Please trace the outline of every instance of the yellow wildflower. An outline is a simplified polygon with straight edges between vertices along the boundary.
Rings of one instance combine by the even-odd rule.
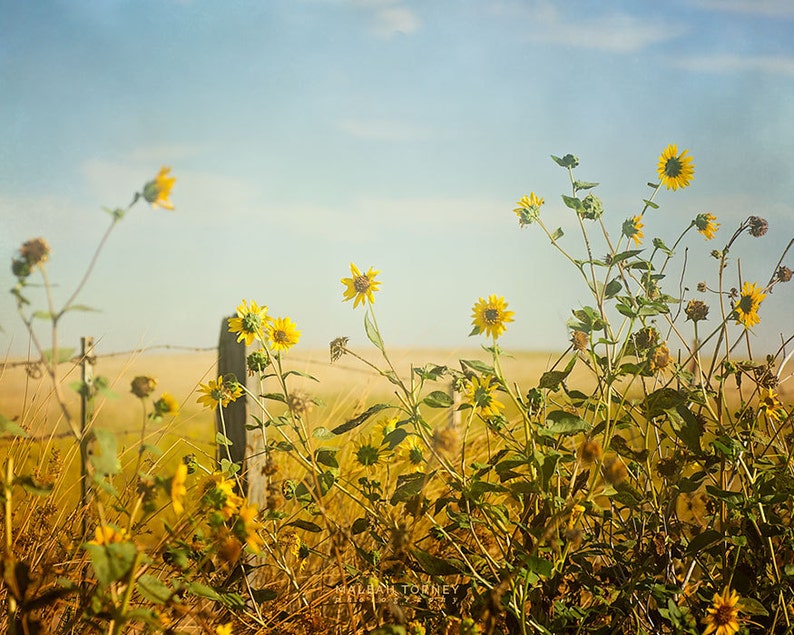
[[[363,303],[367,302],[374,305],[374,293],[378,288],[381,283],[375,280],[375,276],[381,272],[373,270],[371,266],[366,274],[362,274],[360,270],[351,262],[350,267],[352,277],[340,279],[346,288],[343,293],[343,301],[354,300],[354,308]]]
[[[250,346],[257,337],[261,337],[267,320],[266,314],[268,310],[267,306],[259,306],[255,301],[251,301],[250,305],[245,299],[236,309],[237,317],[228,318],[229,333],[238,333],[237,342],[245,341],[246,346]]]
[[[739,597],[737,593],[726,588],[722,594],[715,594],[713,598],[713,606],[707,609],[707,614],[702,620],[706,627],[702,635],[710,635],[712,632],[715,635],[733,635],[739,631],[738,607]]]
[[[503,297],[498,297],[492,293],[487,300],[481,297],[472,309],[472,323],[474,327],[470,335],[480,334],[484,332],[487,336],[496,339],[506,330],[506,323],[513,321],[514,312],[506,310],[508,305],[505,301]]]
[[[197,403],[202,403],[204,406],[215,410],[219,404],[223,407],[234,401],[242,395],[243,391],[241,386],[236,382],[227,381],[223,377],[219,376],[217,381],[210,380],[208,384],[200,384],[200,389],[203,394],[197,399]]]
[[[761,292],[761,288],[756,285],[748,282],[744,282],[739,300],[734,307],[734,311],[736,315],[736,324],[742,324],[747,330],[760,322],[760,318],[757,313],[761,303],[765,299],[766,294]]]
[[[715,237],[716,233],[720,226],[719,222],[715,224],[716,216],[709,213],[698,214],[694,222],[698,232],[702,234],[708,241]]]
[[[171,167],[162,167],[154,180],[149,182],[144,186],[143,197],[148,202],[154,207],[161,207],[169,210],[173,210],[174,206],[169,197],[176,178],[169,175]]]
[[[694,166],[691,156],[687,156],[688,150],[684,150],[679,154],[678,149],[676,144],[669,144],[661,154],[658,162],[657,171],[661,182],[666,188],[675,190],[687,187],[690,183],[694,174]]]
[[[173,508],[176,514],[181,515],[184,511],[183,500],[187,493],[187,489],[185,485],[188,472],[188,466],[182,462],[178,465],[174,475],[171,480],[170,494]]]
[[[296,328],[296,324],[287,317],[275,319],[267,325],[267,334],[272,350],[276,352],[281,351],[287,351],[298,342],[301,332]]]

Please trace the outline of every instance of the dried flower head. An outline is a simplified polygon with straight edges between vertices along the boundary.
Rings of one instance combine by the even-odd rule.
[[[653,350],[648,360],[649,364],[649,368],[652,373],[661,372],[665,370],[669,366],[672,361],[669,349],[666,343],[663,342]]]
[[[697,291],[702,293],[707,291],[708,289],[707,283],[703,281],[697,283]]]
[[[587,350],[589,339],[587,333],[577,330],[573,330],[571,333],[571,338],[570,340],[573,346],[574,350],[581,351]]]
[[[625,465],[619,457],[613,457],[605,462],[602,468],[602,476],[607,483],[613,485],[618,485],[624,481],[628,476],[628,471]]]
[[[768,232],[768,221],[761,217],[753,215],[747,219],[748,229],[751,236],[756,237],[762,237]]]
[[[341,358],[347,351],[346,347],[349,341],[349,337],[338,337],[330,342],[330,359],[332,363]]]
[[[586,464],[590,464],[600,459],[602,455],[602,447],[600,442],[596,439],[586,438],[579,447],[577,451],[577,454],[582,463]]]
[[[695,322],[701,321],[706,319],[710,308],[705,303],[699,300],[693,299],[688,302],[688,303],[685,309],[685,313],[688,320]]]
[[[309,395],[300,391],[294,391],[289,394],[287,404],[290,411],[294,414],[300,416],[310,413],[313,408],[315,403]]]
[[[40,237],[26,241],[19,249],[20,257],[26,261],[32,268],[42,263],[46,262],[51,251],[50,246],[44,238]]]
[[[155,378],[148,376],[136,376],[131,383],[131,392],[136,396],[143,399],[151,395],[157,386],[157,381]]]
[[[634,341],[635,347],[639,350],[646,350],[656,345],[659,340],[659,332],[653,327],[644,327],[638,331],[634,336]]]
[[[789,282],[792,278],[792,270],[788,267],[781,265],[776,272],[776,281],[784,283]]]

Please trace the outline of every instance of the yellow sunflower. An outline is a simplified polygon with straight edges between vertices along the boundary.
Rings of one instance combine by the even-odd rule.
[[[483,377],[474,376],[467,384],[466,389],[466,396],[467,402],[471,404],[482,417],[487,418],[499,415],[505,407],[503,403],[497,400],[494,395],[499,383],[493,376],[487,375]]]
[[[233,626],[231,622],[221,625],[216,626],[216,635],[233,635],[233,631],[232,628]]]
[[[368,302],[374,305],[374,292],[377,291],[381,283],[374,279],[379,272],[370,267],[366,274],[362,274],[360,270],[351,262],[350,267],[352,277],[340,279],[346,288],[343,293],[343,301],[354,300],[354,308],[363,303]]]
[[[768,388],[766,393],[759,398],[759,410],[763,410],[766,414],[768,418],[774,421],[779,421],[786,416],[786,412],[782,404],[778,399],[778,395],[770,388]]]
[[[761,303],[765,299],[766,294],[762,292],[760,287],[754,283],[744,282],[740,296],[734,307],[735,318],[737,324],[742,324],[747,330],[760,322],[760,318],[757,313]]]
[[[679,154],[678,149],[676,144],[669,144],[660,155],[657,170],[661,182],[666,188],[675,190],[687,187],[690,183],[694,174],[694,166],[691,156],[688,156],[688,150],[684,150]]]
[[[176,179],[177,178],[169,176],[171,169],[170,167],[162,167],[154,180],[150,181],[144,186],[143,197],[148,202],[154,207],[161,207],[169,210],[173,210],[174,206],[169,197]]]
[[[91,545],[108,545],[128,541],[128,536],[126,530],[120,529],[114,526],[102,524],[104,525],[98,525],[95,529],[95,538],[87,543]]]
[[[225,381],[223,377],[219,376],[217,381],[211,380],[206,384],[200,384],[200,390],[203,394],[196,401],[213,410],[217,408],[219,404],[223,407],[234,401],[241,396],[243,392],[242,388],[237,382]]]
[[[162,394],[158,400],[154,402],[155,415],[160,416],[170,415],[171,416],[176,416],[179,411],[179,402],[168,392]]]
[[[713,606],[707,609],[707,614],[702,620],[706,627],[702,635],[710,635],[712,632],[715,635],[735,635],[739,630],[738,610],[737,606],[740,598],[737,593],[726,588],[722,594],[715,594],[713,600]]]
[[[642,218],[641,216],[634,216],[630,219],[627,219],[623,224],[622,231],[623,235],[635,242],[635,246],[639,246],[644,238],[644,234],[642,230],[645,225],[641,222]]]
[[[202,502],[210,507],[219,511],[227,521],[240,512],[240,506],[244,504],[245,500],[234,492],[235,485],[234,481],[224,478],[223,474],[219,473],[214,473],[204,482]]]
[[[516,203],[517,207],[512,211],[518,216],[520,225],[522,226],[533,223],[539,217],[540,208],[544,203],[544,199],[531,192],[529,196],[524,196]]]
[[[399,448],[398,453],[398,458],[405,463],[410,471],[421,471],[425,461],[423,453],[423,446],[420,436],[413,434],[409,434]]]
[[[237,523],[235,525],[235,529],[244,540],[251,550],[258,554],[262,554],[262,548],[265,544],[258,532],[264,526],[257,520],[258,512],[256,505],[243,505],[239,511]]]
[[[237,342],[245,341],[246,346],[250,346],[256,338],[262,336],[263,329],[267,322],[267,315],[268,307],[264,305],[260,307],[255,301],[251,301],[250,305],[245,299],[236,309],[237,317],[228,319],[228,329],[230,333],[238,333]]]
[[[276,318],[267,325],[267,334],[272,350],[276,352],[288,350],[298,342],[301,332],[296,328],[296,324],[287,317]]]
[[[188,472],[188,466],[184,463],[180,463],[177,468],[175,473],[171,481],[170,494],[173,508],[176,514],[181,515],[184,511],[183,500],[187,493],[187,489],[185,485]]]
[[[479,334],[484,332],[487,336],[496,339],[506,330],[506,323],[513,321],[514,312],[506,310],[508,305],[505,301],[503,297],[498,297],[494,294],[491,294],[486,301],[482,296],[473,307],[472,318],[473,329],[471,335]]]
[[[694,222],[698,232],[702,234],[708,241],[715,237],[716,233],[721,224],[713,222],[716,220],[716,216],[710,213],[702,213],[697,215]]]

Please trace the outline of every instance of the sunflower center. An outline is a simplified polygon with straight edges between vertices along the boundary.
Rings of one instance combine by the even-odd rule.
[[[243,331],[249,333],[257,333],[261,326],[261,320],[258,314],[252,313],[248,313],[244,315],[241,322]]]
[[[371,283],[369,278],[365,275],[361,275],[354,278],[354,288],[358,293],[362,293],[366,292],[369,288]]]
[[[667,176],[673,178],[677,177],[680,175],[682,167],[682,161],[677,157],[672,157],[667,160],[665,166],[664,171]]]
[[[483,313],[483,317],[484,321],[488,324],[497,324],[499,321],[500,313],[498,309],[492,308],[487,308]]]
[[[714,615],[714,620],[717,625],[721,626],[731,624],[735,619],[735,612],[733,607],[726,604],[718,607]]]
[[[274,342],[281,344],[287,343],[289,341],[289,337],[286,331],[278,329],[274,329],[272,333],[272,338]]]

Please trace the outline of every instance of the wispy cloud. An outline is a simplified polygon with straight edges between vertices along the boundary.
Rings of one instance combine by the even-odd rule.
[[[347,119],[338,123],[339,129],[357,138],[376,141],[401,142],[410,142],[423,140],[429,138],[432,133],[430,129],[410,123],[390,120],[369,120]]]
[[[774,18],[794,18],[794,4],[789,0],[696,0],[696,4],[704,9],[719,11],[739,13]]]
[[[547,2],[541,2],[528,5],[510,0],[493,6],[496,11],[513,15],[527,24],[527,37],[532,41],[617,53],[630,53],[642,50],[653,45],[676,39],[686,32],[687,28],[682,24],[660,19],[651,21],[623,12],[611,12],[596,16],[576,17],[563,13],[558,6]]]
[[[396,35],[409,35],[417,31],[421,25],[419,17],[414,11],[398,0],[354,0],[354,4],[372,12],[372,29],[377,36],[388,40]]]
[[[794,76],[794,57],[786,56],[743,56],[731,54],[723,54],[721,55],[714,55],[694,56],[675,60],[674,64],[678,67],[688,71],[696,72],[726,74],[740,72],[752,72],[776,75]]]

